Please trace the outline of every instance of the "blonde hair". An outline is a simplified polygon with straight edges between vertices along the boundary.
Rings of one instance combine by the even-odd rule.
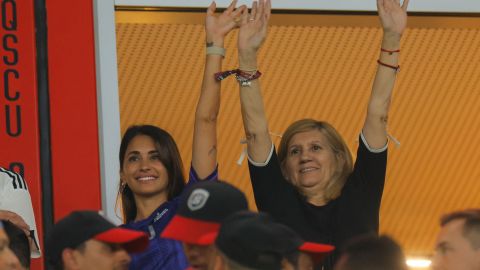
[[[321,132],[325,137],[329,146],[334,153],[336,158],[336,171],[328,183],[325,192],[325,198],[327,202],[336,198],[341,195],[341,191],[348,177],[351,173],[353,169],[353,163],[352,156],[348,147],[342,137],[334,127],[328,123],[323,121],[319,121],[312,119],[302,119],[291,124],[284,133],[279,146],[278,157],[282,168],[282,172],[286,170],[285,166],[288,153],[288,146],[293,136],[299,133],[317,130]]]

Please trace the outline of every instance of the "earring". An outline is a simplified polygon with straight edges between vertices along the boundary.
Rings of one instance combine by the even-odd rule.
[[[121,184],[120,191],[122,193],[124,193],[125,190],[127,185],[126,186],[126,182],[122,182]]]

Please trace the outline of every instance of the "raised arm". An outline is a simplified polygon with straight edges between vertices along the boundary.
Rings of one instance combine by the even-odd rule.
[[[255,162],[265,162],[270,152],[272,144],[270,136],[261,93],[259,79],[250,81],[250,86],[240,85],[240,92],[241,110],[247,141],[248,156]],[[270,17],[271,4],[270,0],[258,2],[253,2],[250,15],[246,9],[242,13],[241,22],[238,39],[238,47],[239,69],[247,73],[253,74],[258,70],[257,57],[257,53],[264,41],[267,35],[268,21]]]
[[[200,96],[196,107],[192,153],[192,165],[200,178],[202,179],[208,176],[215,169],[217,161],[217,151],[216,147],[217,143],[217,120],[220,104],[220,82],[215,80],[214,74],[221,71],[223,56],[221,55],[224,45],[224,38],[231,30],[235,28],[242,10],[246,9],[246,6],[242,6],[236,9],[235,8],[237,0],[234,0],[226,10],[219,16],[215,16],[216,5],[213,1],[207,10],[205,25],[207,53],[205,63],[204,73]]]
[[[387,141],[387,125],[389,108],[391,100],[392,90],[393,90],[398,69],[398,62],[401,37],[407,25],[407,8],[409,0],[404,0],[402,6],[399,0],[377,0],[377,6],[378,12],[383,29],[383,37],[377,70],[368,106],[366,119],[363,128],[363,133],[370,147],[374,149],[378,149],[384,147]]]

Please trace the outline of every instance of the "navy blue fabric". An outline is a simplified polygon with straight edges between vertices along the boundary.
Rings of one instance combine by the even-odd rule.
[[[134,270],[155,270],[159,269],[168,270],[173,270],[186,269],[188,266],[188,262],[183,250],[181,242],[175,240],[160,238],[160,235],[175,214],[177,210],[181,196],[179,196],[169,201],[165,202],[159,207],[147,218],[143,220],[122,225],[122,227],[145,232],[149,235],[150,240],[148,249],[141,253],[131,254],[132,260],[129,269]],[[192,167],[189,174],[189,180],[185,189],[192,184],[201,181]],[[209,181],[218,180],[218,167],[204,180]]]

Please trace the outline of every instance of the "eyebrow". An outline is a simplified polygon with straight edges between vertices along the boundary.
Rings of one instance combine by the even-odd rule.
[[[317,140],[313,141],[307,143],[309,144],[315,144],[315,143],[319,144],[323,144],[321,141]],[[296,147],[298,147],[302,145],[300,144],[293,144],[289,146],[289,148]]]
[[[139,155],[140,153],[139,151],[133,150],[135,151],[131,151],[126,154],[129,155],[133,155],[131,154]],[[147,153],[149,154],[157,154],[160,152],[157,150],[152,150]]]

